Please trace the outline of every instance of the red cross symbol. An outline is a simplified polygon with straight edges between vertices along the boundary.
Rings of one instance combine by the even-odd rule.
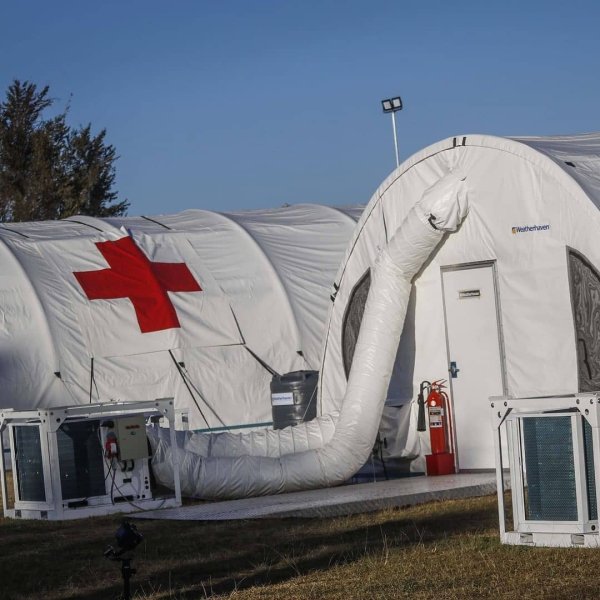
[[[129,298],[134,307],[141,332],[146,333],[181,327],[176,312],[167,292],[196,292],[203,291],[185,263],[170,263],[152,262],[147,258],[130,237],[125,237],[115,241],[97,242],[96,246],[109,265],[108,269],[80,272],[75,272],[74,275],[85,293],[90,300],[103,300],[123,298]]]

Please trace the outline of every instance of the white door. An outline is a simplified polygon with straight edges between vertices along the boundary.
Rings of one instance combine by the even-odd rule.
[[[450,391],[453,404],[456,448],[458,468],[462,470],[495,468],[494,448],[489,405],[489,396],[504,394],[501,342],[494,271],[492,263],[447,269],[442,271],[448,352]]]

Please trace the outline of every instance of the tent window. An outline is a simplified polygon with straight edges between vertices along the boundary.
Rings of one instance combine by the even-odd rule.
[[[569,262],[571,293],[576,331],[579,391],[588,392],[600,390],[600,275],[592,265],[580,254],[569,250]]]
[[[350,372],[352,361],[365,307],[366,301],[370,287],[371,281],[370,270],[367,270],[355,286],[351,293],[344,317],[342,331],[342,349],[344,368],[347,379]]]

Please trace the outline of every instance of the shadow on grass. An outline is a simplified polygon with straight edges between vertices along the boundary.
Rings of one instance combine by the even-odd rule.
[[[151,581],[154,589],[167,590],[190,589],[187,593],[179,592],[178,598],[192,598],[218,596],[260,585],[281,583],[295,577],[311,572],[324,571],[338,564],[346,564],[393,549],[417,544],[426,545],[459,534],[480,533],[483,529],[495,525],[493,510],[484,507],[467,513],[463,510],[452,511],[444,510],[440,504],[441,514],[431,514],[409,519],[405,518],[400,511],[396,512],[397,518],[391,518],[379,524],[332,531],[324,534],[312,532],[319,524],[317,520],[301,521],[294,519],[263,521],[261,539],[248,540],[248,533],[262,524],[244,522],[239,529],[239,536],[245,546],[238,551],[230,550],[226,559],[207,559],[199,551],[197,559],[188,559],[181,565],[164,569],[154,569],[145,582]],[[86,595],[86,600],[98,600],[108,597],[100,592]],[[187,535],[203,535],[201,526],[195,534],[191,531]],[[150,557],[138,564],[150,563]]]
[[[410,514],[401,510],[333,519],[288,519],[214,523],[196,522],[143,521],[137,523],[145,538],[144,544],[138,548],[133,565],[138,571],[132,581],[132,589],[145,591],[138,597],[150,596],[152,592],[183,599],[217,596],[259,585],[280,583],[309,572],[324,571],[338,564],[346,564],[393,549],[419,544],[427,544],[460,534],[477,533],[497,525],[492,501],[478,500],[468,506],[436,503],[423,510],[411,509]],[[31,598],[101,600],[118,597],[122,587],[119,564],[102,558],[103,548],[109,543],[121,519],[112,517],[65,523],[1,523],[0,548],[4,570],[2,598]]]

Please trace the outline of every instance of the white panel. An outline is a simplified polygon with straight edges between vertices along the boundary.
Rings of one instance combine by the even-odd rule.
[[[489,396],[503,394],[501,358],[493,268],[488,266],[442,272],[449,354],[449,362],[455,362],[459,372],[451,380],[459,469],[492,469],[495,464],[492,432],[489,420]]]

